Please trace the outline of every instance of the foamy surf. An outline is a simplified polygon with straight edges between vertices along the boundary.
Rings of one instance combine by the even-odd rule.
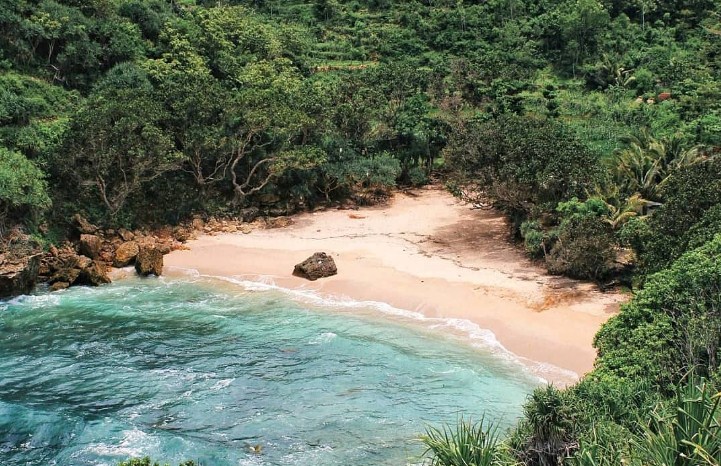
[[[0,431],[10,432],[1,462],[8,465],[41,464],[114,465],[130,456],[150,456],[174,463],[193,457],[205,464],[240,464],[262,458],[265,463],[316,466],[406,464],[407,457],[423,453],[416,439],[424,424],[441,425],[454,422],[461,413],[476,417],[482,412],[508,428],[521,413],[521,404],[536,382],[520,370],[447,337],[450,328],[430,329],[440,322],[393,316],[345,299],[330,301],[326,309],[297,302],[323,304],[322,297],[300,298],[278,292],[247,291],[245,287],[189,273],[179,279],[169,276],[159,279],[132,278],[99,288],[73,288],[53,296],[60,300],[55,307],[36,306],[36,299],[21,299],[1,317],[0,334],[0,394],[18,403],[0,403]],[[251,290],[274,288],[270,278],[259,284],[252,281]],[[243,445],[262,445],[263,455],[256,455]]]
[[[451,335],[483,352],[490,353],[499,361],[515,366],[544,384],[553,381],[563,384],[576,382],[579,378],[577,373],[554,365],[519,356],[508,349],[500,342],[492,331],[481,327],[468,319],[428,317],[421,312],[398,308],[384,302],[361,300],[356,300],[346,296],[332,296],[322,294],[315,290],[299,288],[294,289],[278,286],[271,276],[257,276],[250,280],[246,277],[203,274],[197,270],[173,267],[172,270],[195,280],[216,280],[242,287],[245,292],[279,292],[299,303],[311,305],[318,308],[349,310],[357,309],[372,310],[378,313],[423,324],[426,328],[436,331],[442,330],[444,335]]]

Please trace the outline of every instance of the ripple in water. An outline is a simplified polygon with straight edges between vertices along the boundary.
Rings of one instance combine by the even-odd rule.
[[[394,465],[414,463],[424,448],[416,439],[426,426],[455,421],[461,414],[477,418],[483,413],[509,427],[518,416],[524,398],[537,382],[514,365],[444,337],[439,330],[409,326],[367,313],[309,308],[273,290],[252,292],[188,280],[130,279],[97,289],[77,288],[58,293],[24,297],[0,305],[0,465],[114,465],[127,457],[148,455],[171,463],[193,458],[207,465]],[[250,445],[263,445],[261,456],[249,451]]]

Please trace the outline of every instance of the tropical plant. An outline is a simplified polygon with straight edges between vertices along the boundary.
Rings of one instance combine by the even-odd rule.
[[[702,146],[687,147],[682,138],[676,137],[657,139],[651,135],[648,129],[642,129],[638,133],[622,138],[624,147],[616,151],[614,161],[615,165],[612,169],[617,184],[628,196],[638,193],[643,200],[658,202],[664,199],[663,190],[671,175],[680,169],[699,163],[710,158]]]
[[[500,464],[501,456],[499,430],[496,425],[483,418],[477,423],[460,419],[454,427],[444,426],[440,429],[432,427],[427,427],[425,435],[421,437],[422,442],[426,445],[427,449],[423,456],[429,457],[431,461],[431,466],[494,466]]]
[[[686,385],[677,389],[675,406],[669,413],[661,409],[657,410],[641,436],[634,441],[634,463],[640,465],[709,466],[718,466],[721,462],[721,393],[705,380],[693,377]]]
[[[524,418],[518,430],[517,437],[511,446],[514,455],[526,464],[542,466],[554,466],[562,463],[563,459],[571,456],[578,449],[578,435],[572,394],[558,389],[551,385],[536,389],[529,398],[524,408]]]
[[[579,448],[575,455],[567,462],[573,466],[620,466],[624,464],[624,453],[622,447],[599,434],[599,426],[593,426],[590,436],[579,440]]]

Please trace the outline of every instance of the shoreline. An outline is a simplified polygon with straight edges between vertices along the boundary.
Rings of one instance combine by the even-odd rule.
[[[499,344],[518,357],[533,371],[534,363],[547,364],[582,375],[591,369],[595,358],[592,340],[600,325],[616,312],[624,297],[616,293],[602,293],[590,284],[548,275],[508,242],[506,220],[498,212],[472,209],[438,188],[425,188],[412,195],[397,193],[389,205],[352,211],[328,210],[294,216],[291,226],[277,229],[255,230],[249,234],[229,233],[202,236],[187,243],[189,249],[176,251],[164,257],[168,268],[197,270],[202,275],[242,278],[251,281],[270,278],[279,288],[311,291],[321,296],[385,303],[395,308],[416,312],[431,318],[467,320],[493,333]],[[318,250],[332,255],[338,267],[338,275],[312,282],[291,275],[294,266]],[[568,384],[568,377],[548,382]]]

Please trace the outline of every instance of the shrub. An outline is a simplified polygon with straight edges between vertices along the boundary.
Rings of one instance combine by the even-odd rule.
[[[425,169],[419,166],[415,166],[408,170],[408,180],[412,186],[417,187],[423,186],[428,184],[429,180]]]
[[[563,274],[582,279],[600,280],[607,276],[615,258],[615,240],[611,227],[599,217],[593,216],[574,216],[563,222],[559,228],[557,240],[546,258],[547,267],[550,272],[556,274]]]
[[[611,375],[623,378],[647,380],[654,388],[668,394],[691,369],[703,376],[709,376],[717,372],[721,363],[719,348],[721,344],[721,249],[721,235],[717,235],[714,239],[701,247],[686,253],[669,268],[651,276],[642,290],[638,292],[630,302],[622,307],[621,312],[609,320],[596,335],[594,344],[598,350],[595,374],[600,376]]]

